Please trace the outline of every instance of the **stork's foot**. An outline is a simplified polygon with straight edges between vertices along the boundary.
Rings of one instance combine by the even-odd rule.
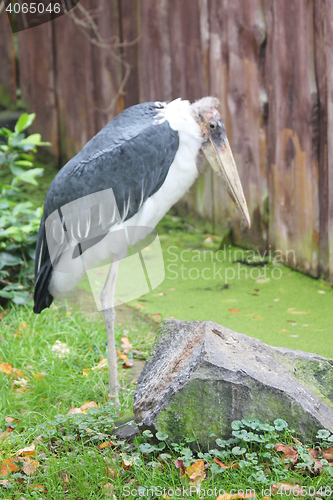
[[[113,403],[114,405],[115,406],[120,407],[120,403],[118,394],[113,394],[109,392],[108,397],[109,397],[109,401]]]
[[[115,406],[120,406],[119,395],[120,385],[117,377],[116,381],[115,382],[113,378],[112,381],[110,376],[110,378],[108,392],[109,401],[114,403]]]

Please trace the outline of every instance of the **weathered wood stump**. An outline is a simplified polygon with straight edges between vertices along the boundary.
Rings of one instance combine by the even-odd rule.
[[[309,439],[316,430],[323,428],[333,430],[333,360],[314,354],[269,346],[258,340],[236,332],[212,322],[184,322],[176,320],[164,320],[151,355],[140,376],[134,398],[134,409],[136,421],[151,429],[166,433],[172,441],[195,435],[200,444],[206,447],[210,440],[209,431],[226,438],[232,433],[230,425],[233,420],[256,417],[267,423],[279,418],[286,420],[299,436]]]

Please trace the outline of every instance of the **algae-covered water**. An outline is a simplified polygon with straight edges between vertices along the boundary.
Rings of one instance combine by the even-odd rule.
[[[173,317],[182,320],[211,320],[237,331],[257,338],[271,345],[317,353],[333,359],[333,288],[324,281],[316,280],[283,266],[278,252],[268,254],[265,259],[268,263],[263,262],[263,258],[251,251],[220,244],[220,238],[182,229],[184,230],[172,230],[159,236],[163,252],[165,268],[165,278],[160,286],[137,300],[133,301],[129,304],[156,320]],[[246,265],[243,261],[250,261],[253,265]]]

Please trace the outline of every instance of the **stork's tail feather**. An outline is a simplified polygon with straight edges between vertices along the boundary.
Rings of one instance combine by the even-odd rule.
[[[34,313],[40,313],[44,309],[50,307],[53,300],[53,296],[49,293],[48,289],[48,285],[50,281],[52,270],[53,268],[50,260],[44,264],[41,269],[35,284],[34,301]]]
[[[53,300],[53,297],[48,290],[48,286],[50,281],[53,268],[50,258],[47,246],[44,220],[42,219],[38,236],[36,248],[35,277],[34,306],[34,312],[39,313],[44,309],[50,307]]]

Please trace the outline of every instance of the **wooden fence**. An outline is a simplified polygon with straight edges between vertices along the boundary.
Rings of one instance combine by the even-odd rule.
[[[83,0],[73,11],[75,18],[65,15],[52,22],[18,33],[18,63],[14,63],[13,38],[4,11],[0,16],[0,93],[15,100],[15,90],[18,83],[29,109],[37,113],[35,128],[43,133],[43,138],[52,142],[54,152],[63,162],[79,150],[100,128],[125,107],[147,100],[170,100],[179,96],[191,100],[210,94],[220,99],[227,131],[242,180],[253,225],[250,230],[244,229],[232,204],[225,195],[220,183],[208,169],[185,199],[187,209],[213,222],[215,230],[224,231],[232,225],[234,242],[248,248],[258,247],[262,250],[279,249],[289,265],[315,277],[321,276],[333,283],[333,4],[331,0]],[[126,78],[124,92],[118,92]],[[296,259],[290,258],[291,251],[295,251]]]

